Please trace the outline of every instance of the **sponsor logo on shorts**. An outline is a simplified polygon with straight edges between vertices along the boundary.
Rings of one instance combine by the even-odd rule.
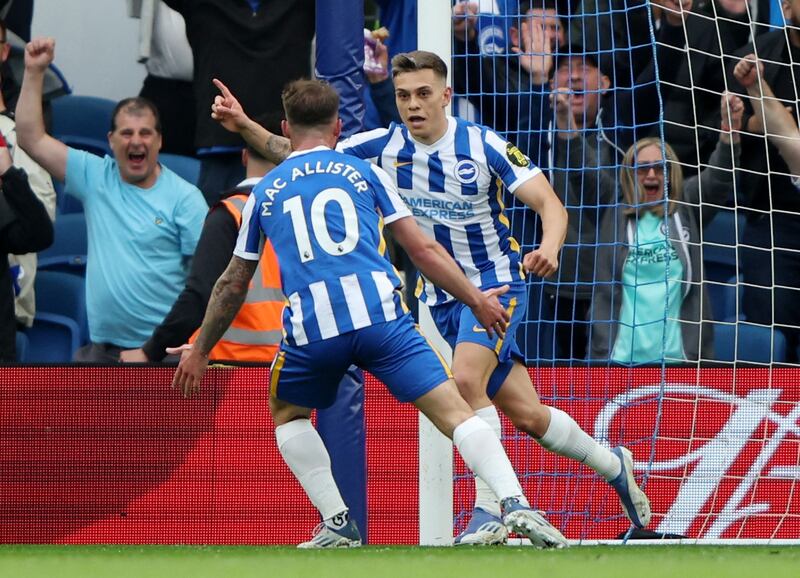
[[[480,333],[481,332],[486,333],[487,331],[486,329],[481,326],[476,324],[476,325],[473,326],[472,331],[476,333]]]

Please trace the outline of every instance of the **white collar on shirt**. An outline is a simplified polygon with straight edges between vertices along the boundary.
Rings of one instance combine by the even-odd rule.
[[[328,147],[324,145],[320,145],[310,149],[305,149],[297,151],[293,151],[287,158],[287,159],[313,152],[333,150]]]

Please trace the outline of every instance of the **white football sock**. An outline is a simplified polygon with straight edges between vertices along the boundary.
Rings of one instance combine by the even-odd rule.
[[[556,408],[549,407],[551,418],[548,429],[542,437],[536,440],[542,447],[557,454],[574,459],[586,465],[609,481],[615,478],[621,471],[619,458],[608,449],[598,443],[584,431],[580,427],[568,414]]]
[[[324,520],[330,520],[336,516],[343,518],[348,509],[342,498],[332,474],[330,458],[321,438],[309,419],[297,419],[277,427],[275,431],[277,444],[283,458]]]
[[[503,500],[510,497],[517,497],[524,506],[528,505],[510,462],[499,440],[487,423],[477,416],[473,416],[456,427],[453,433],[453,441],[462,457],[469,468],[486,482],[496,496]]]
[[[476,497],[474,506],[478,507],[495,516],[500,517],[501,515],[500,503],[497,497],[491,489],[479,476],[475,476],[475,481]],[[475,410],[475,414],[490,426],[497,439],[501,439],[502,427],[498,413],[494,405],[489,406]]]

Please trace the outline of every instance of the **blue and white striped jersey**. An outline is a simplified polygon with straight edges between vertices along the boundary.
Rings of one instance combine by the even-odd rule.
[[[337,150],[368,160],[384,169],[395,183],[401,196],[424,231],[442,244],[454,258],[474,285],[484,289],[506,284],[522,286],[524,281],[518,243],[511,237],[502,199],[504,185],[511,193],[523,183],[541,172],[525,155],[490,129],[464,120],[448,117],[448,128],[444,136],[435,143],[428,145],[415,141],[404,125],[394,123],[387,129],[379,129],[349,137],[337,144]],[[425,279],[420,299],[429,305],[441,304],[454,298]]]
[[[382,230],[383,225],[411,215],[385,172],[363,160],[322,147],[295,152],[256,185],[244,208],[239,236],[234,254],[246,260],[257,260],[265,238],[269,238],[278,258],[283,291],[289,304],[284,311],[284,330],[288,343],[297,346],[333,337],[374,324],[391,321],[405,314],[406,310],[400,294],[401,283],[387,256]]]

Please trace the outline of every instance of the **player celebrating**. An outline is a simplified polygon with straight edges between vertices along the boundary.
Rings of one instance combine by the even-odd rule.
[[[295,81],[284,90],[283,99],[286,118],[281,125],[295,152],[256,186],[243,211],[241,230],[232,261],[215,286],[195,347],[186,348],[172,384],[188,395],[197,389],[208,362],[208,355],[242,305],[266,238],[275,249],[288,305],[284,312],[285,338],[271,368],[270,409],[276,425],[276,437],[281,454],[324,520],[312,539],[299,546],[305,548],[352,547],[362,542],[332,476],[328,453],[309,419],[313,408],[328,408],[334,401],[338,384],[350,364],[358,364],[379,378],[399,401],[412,401],[457,446],[465,462],[502,497],[503,523],[540,546],[565,547],[566,539],[528,505],[505,452],[492,431],[461,398],[447,366],[416,328],[400,297],[400,281],[387,258],[381,228],[385,223],[423,273],[468,305],[486,334],[504,336],[508,315],[496,298],[509,288],[503,285],[482,293],[463,274],[444,248],[422,233],[385,172],[363,160],[331,150],[340,135],[337,92],[320,81]]]
[[[501,425],[495,405],[508,416],[514,425],[549,450],[582,462],[604,477],[619,495],[625,513],[635,526],[644,527],[650,520],[649,500],[634,481],[632,454],[625,448],[608,449],[594,441],[566,412],[542,405],[532,384],[514,336],[526,308],[524,270],[546,278],[558,267],[558,254],[566,233],[566,212],[541,171],[513,145],[488,128],[446,115],[452,92],[446,84],[447,65],[432,52],[416,51],[395,56],[392,63],[396,100],[403,124],[355,135],[338,143],[337,149],[380,165],[390,176],[423,230],[442,243],[474,285],[484,290],[508,284],[511,289],[499,298],[512,317],[505,337],[485,332],[469,309],[426,279],[421,291],[421,300],[431,307],[431,314],[441,334],[454,349],[453,371],[460,393],[473,409],[500,437]],[[211,114],[227,128],[237,132],[273,162],[279,162],[289,154],[289,141],[263,129],[246,116],[240,104],[221,82],[215,81],[222,94],[215,99]],[[484,482],[476,477],[476,503],[470,523],[456,539],[456,544],[497,544],[508,540],[498,499]],[[543,231],[541,246],[520,259],[519,246],[510,235],[502,204],[502,185],[540,215]]]

